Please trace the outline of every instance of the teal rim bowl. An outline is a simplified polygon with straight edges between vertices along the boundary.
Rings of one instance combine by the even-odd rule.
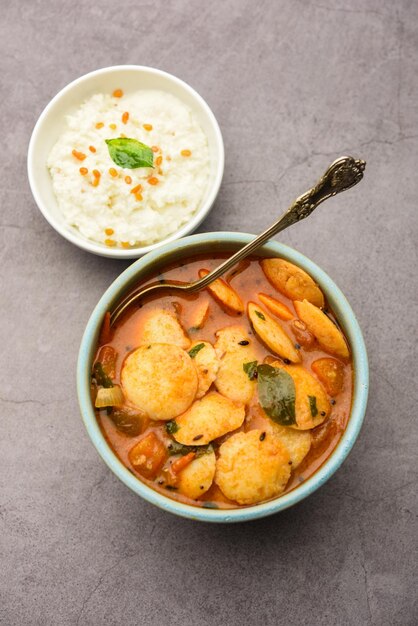
[[[345,432],[332,454],[314,474],[287,494],[261,504],[235,509],[208,509],[180,503],[153,490],[133,475],[121,462],[112,450],[102,433],[96,418],[90,395],[90,380],[92,364],[96,351],[99,332],[105,312],[112,309],[118,300],[135,285],[169,264],[200,254],[212,254],[232,252],[252,240],[255,235],[229,232],[216,232],[198,234],[169,243],[137,260],[116,279],[106,291],[95,308],[87,324],[80,346],[77,369],[77,390],[82,417],[89,436],[101,457],[117,477],[134,492],[149,502],[171,513],[193,520],[222,523],[241,522],[268,516],[293,506],[314,492],[328,480],[340,466],[348,455],[356,440],[363,422],[366,409],[368,393],[368,363],[366,350],[360,327],[352,310],[344,295],[327,274],[304,255],[283,244],[273,241],[267,243],[256,253],[261,256],[279,256],[299,266],[309,273],[321,287],[349,341],[353,357],[354,381],[354,392],[350,417]]]

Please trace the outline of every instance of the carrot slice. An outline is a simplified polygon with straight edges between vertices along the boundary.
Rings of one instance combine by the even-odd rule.
[[[259,293],[258,297],[263,304],[275,315],[281,319],[286,321],[293,319],[294,315],[288,307],[281,302],[274,298],[263,293]]]
[[[194,459],[196,455],[196,453],[195,452],[191,452],[181,457],[180,458],[173,462],[171,468],[174,474],[178,474],[179,473],[189,465]]]
[[[191,321],[191,328],[196,330],[202,328],[207,320],[209,313],[210,306],[208,300],[199,305],[193,312],[193,315]]]
[[[214,299],[218,301],[220,305],[232,312],[240,314],[244,312],[244,306],[240,297],[230,285],[221,279],[217,279],[211,283],[207,287],[208,290],[214,298]],[[199,272],[199,277],[202,278],[209,274],[209,270],[205,269],[201,269]]]

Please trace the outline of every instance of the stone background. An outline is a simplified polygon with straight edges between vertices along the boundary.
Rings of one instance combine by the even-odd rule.
[[[6,625],[257,625],[408,625],[418,624],[417,590],[417,325],[418,303],[417,260],[418,217],[417,200],[418,3],[411,1],[346,0],[220,1],[128,1],[74,2],[1,0],[1,185],[1,352],[2,356],[0,437],[0,623]],[[351,153],[368,160],[365,180],[355,189],[323,206],[314,216],[283,234],[280,239],[308,255],[328,272],[347,295],[363,328],[371,366],[370,402],[364,426],[353,452],[335,476],[310,499],[272,518],[236,526],[201,525],[173,517],[140,500],[109,472],[89,441],[80,418],[75,391],[75,364],[83,328],[100,295],[127,264],[85,254],[58,236],[43,219],[32,198],[26,176],[27,147],[34,124],[45,105],[66,83],[95,68],[126,63],[151,65],[172,72],[191,84],[209,103],[221,125],[226,147],[226,170],[219,198],[201,230],[261,231],[340,154]]]

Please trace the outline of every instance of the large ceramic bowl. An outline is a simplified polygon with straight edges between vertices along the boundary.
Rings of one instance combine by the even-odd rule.
[[[68,85],[55,96],[43,111],[36,124],[31,137],[28,152],[28,173],[30,186],[35,200],[41,212],[53,228],[66,239],[81,248],[100,256],[123,258],[136,258],[169,242],[180,238],[194,231],[208,214],[217,196],[222,180],[224,168],[224,149],[222,137],[218,124],[211,110],[203,98],[191,87],[177,77],[157,69],[141,66],[127,65],[110,67],[94,71],[75,80]],[[46,164],[49,153],[66,126],[66,115],[71,114],[87,99],[96,93],[112,93],[116,86],[127,93],[141,89],[150,89],[164,91],[175,96],[192,110],[208,140],[210,168],[208,184],[199,206],[193,216],[178,230],[163,240],[151,245],[127,249],[111,248],[86,238],[76,229],[66,224],[53,191],[52,180]]]
[[[189,236],[178,242],[168,244],[138,260],[120,275],[107,290],[98,303],[89,320],[80,347],[77,376],[79,401],[82,415],[88,433],[95,447],[109,468],[133,491],[144,499],[169,512],[195,520],[211,522],[239,522],[264,517],[286,509],[312,494],[332,476],[348,455],[360,431],[366,408],[368,392],[368,366],[366,350],[361,331],[352,309],[341,291],[326,273],[302,254],[282,244],[272,241],[264,245],[257,254],[261,256],[279,256],[296,264],[308,272],[322,288],[350,343],[354,364],[354,393],[351,413],[346,430],[334,451],[317,472],[289,493],[265,503],[238,509],[227,510],[198,508],[175,501],[153,490],[139,480],[121,463],[108,444],[99,427],[90,397],[90,376],[100,328],[105,312],[111,309],[122,296],[136,284],[170,263],[199,254],[231,252],[251,241],[253,235],[238,233],[221,232]]]

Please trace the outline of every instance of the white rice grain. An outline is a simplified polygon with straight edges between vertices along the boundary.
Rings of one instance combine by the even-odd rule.
[[[97,242],[126,247],[148,245],[164,239],[190,220],[199,208],[208,184],[209,170],[209,155],[207,139],[191,110],[174,96],[161,91],[143,90],[119,98],[100,94],[92,96],[73,114],[67,117],[68,129],[61,135],[51,151],[47,163],[60,209],[67,224],[76,228],[86,237]],[[118,167],[110,157],[105,139],[117,138],[122,135],[160,149],[154,155],[154,164],[158,156],[162,156],[161,167],[129,169]],[[142,185],[142,201],[130,191],[138,185]],[[98,170],[101,176],[98,186],[93,186],[93,170]],[[78,160],[72,153],[74,149],[87,155],[83,161]],[[158,178],[158,185],[150,185],[148,179],[152,176]],[[127,124],[122,123],[123,112],[130,113]],[[80,167],[88,168],[88,175],[80,175]],[[117,178],[109,174],[109,168],[117,170]],[[181,155],[182,150],[190,150],[191,155],[187,157]],[[126,175],[132,178],[131,185],[125,182]],[[144,125],[152,124],[152,130],[146,131]],[[104,124],[100,129],[95,126],[99,123]],[[96,152],[88,150],[92,145]]]

